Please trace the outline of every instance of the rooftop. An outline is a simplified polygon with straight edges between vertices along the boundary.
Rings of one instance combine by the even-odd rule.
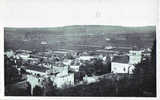
[[[128,63],[129,61],[129,56],[116,56],[114,57],[112,62],[123,63]]]
[[[45,71],[50,69],[49,68],[38,66],[26,66],[25,68],[29,70],[32,70],[42,72],[47,72]]]

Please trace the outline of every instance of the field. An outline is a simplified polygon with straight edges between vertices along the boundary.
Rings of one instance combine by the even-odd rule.
[[[57,49],[65,49],[80,50],[84,51],[85,50],[91,50],[102,49],[106,46],[125,47],[131,47],[136,46],[140,48],[148,48],[152,47],[153,41],[155,38],[156,27],[154,26],[140,27],[131,27],[111,26],[96,25],[92,25],[80,26],[77,25],[73,26],[58,27],[52,28],[5,28],[4,32],[4,36],[5,50],[10,49],[27,49],[31,50],[35,49],[37,50],[41,50],[44,48],[50,48],[54,50]],[[46,45],[41,45],[42,40],[43,41],[47,41],[49,43]]]

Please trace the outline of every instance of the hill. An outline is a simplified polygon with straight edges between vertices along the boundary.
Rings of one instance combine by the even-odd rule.
[[[97,25],[72,25],[74,26],[70,26],[47,28],[12,28],[6,27],[4,30],[4,35],[5,49],[11,49],[9,48],[16,49],[42,49],[41,41],[47,41],[48,43],[47,47],[54,49],[64,49],[62,48],[69,49],[73,49],[77,50],[82,49],[88,49],[88,47],[90,47],[89,49],[97,49],[93,47],[99,46],[99,48],[104,48],[104,47],[109,45],[116,46],[125,46],[130,47],[134,45],[138,46],[140,48],[146,48],[151,47],[155,38],[156,28],[155,26],[137,27],[127,27],[117,26]],[[87,48],[84,46],[88,46]]]

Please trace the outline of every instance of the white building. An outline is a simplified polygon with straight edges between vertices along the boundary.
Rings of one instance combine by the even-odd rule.
[[[92,56],[81,56],[80,55],[79,60],[84,61],[89,61],[94,58],[96,57]]]
[[[112,62],[111,63],[111,72],[114,73],[125,73],[132,74],[135,67],[131,64],[129,64],[129,57],[127,56],[115,56]]]
[[[43,76],[47,75],[47,70],[48,72],[49,68],[37,66],[26,66],[25,69],[26,67],[26,72],[30,73],[34,75],[38,75]]]
[[[54,65],[52,72],[51,71],[52,75],[50,75],[50,79],[52,80],[54,86],[56,86],[58,88],[65,88],[65,87],[74,85],[74,73],[68,73],[68,67],[67,66],[65,67],[55,67]]]
[[[130,50],[129,53],[129,63],[132,64],[136,64],[141,62],[142,58],[142,51]]]
[[[30,54],[24,53],[22,53],[15,55],[23,59],[24,60],[29,60],[30,58],[29,59],[30,55]]]
[[[63,64],[68,66],[69,64],[70,66],[73,60],[68,59],[64,59],[63,62]]]
[[[71,65],[70,68],[72,71],[78,72],[80,67],[80,65]]]
[[[4,54],[9,58],[15,55],[14,54],[14,53],[11,49],[10,51],[6,51]]]
[[[56,85],[57,88],[64,88],[69,87],[74,85],[74,73],[70,73],[70,74],[62,76],[57,76],[53,78],[50,79],[52,80],[54,85]]]
[[[40,78],[39,76],[39,78],[34,75],[27,75],[27,80],[26,81],[30,83],[31,87],[31,95],[33,95],[33,90],[35,87],[36,86],[44,87],[42,86],[42,82],[43,78]]]
[[[87,84],[94,83],[99,81],[98,77],[94,76],[88,77],[86,74],[84,78],[83,76],[83,81],[87,83]]]
[[[68,75],[68,67],[66,66],[67,67],[62,67],[60,71],[59,69],[59,73],[57,75],[58,77],[62,77]]]

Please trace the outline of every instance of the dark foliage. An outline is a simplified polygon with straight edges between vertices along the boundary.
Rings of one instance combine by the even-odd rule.
[[[98,59],[97,59],[92,63],[86,62],[85,65],[80,66],[80,72],[83,74],[87,74],[88,76],[97,75],[102,75],[110,72],[111,70],[111,64],[112,63],[108,62],[105,64],[103,64],[102,60]]]
[[[136,68],[135,72],[137,83],[139,86],[140,91],[144,94],[142,95],[147,95],[149,94],[151,96],[156,96],[156,41],[154,41],[154,46],[153,44],[151,55],[151,59],[147,59],[136,65]]]
[[[35,88],[33,90],[33,96],[42,96],[43,94],[43,90],[44,92],[43,88],[39,87],[40,86],[35,86]]]
[[[21,75],[18,74],[18,70],[14,67],[13,68],[14,64],[14,60],[13,62],[12,58],[8,58],[6,55],[4,59],[5,61],[5,70],[4,68],[5,72],[5,85],[9,84],[14,83],[20,80],[21,76]]]
[[[138,86],[137,87],[135,83],[134,85],[134,81],[136,80],[131,80],[127,78],[124,78],[119,81],[115,82],[114,79],[106,79],[99,81],[101,82],[94,83],[87,85],[80,85],[78,86],[65,89],[53,89],[53,90],[50,95],[51,96],[96,96],[94,97],[99,96],[111,96],[109,97],[118,96],[126,96],[124,97],[131,96],[141,96],[139,91]],[[52,94],[53,93],[55,94]]]

